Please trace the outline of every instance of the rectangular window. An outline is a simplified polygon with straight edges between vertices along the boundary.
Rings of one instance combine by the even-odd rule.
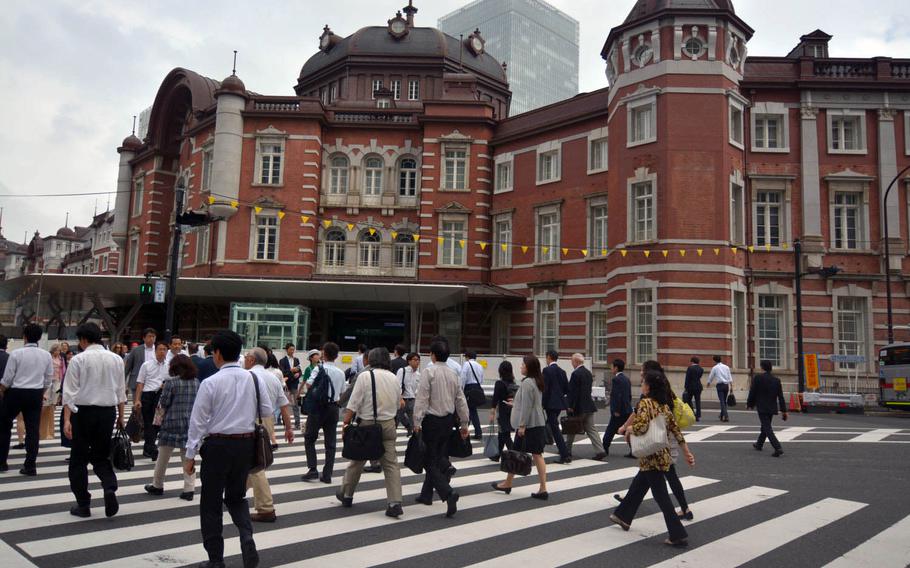
[[[107,272],[109,268],[109,257],[107,254],[103,255],[102,256],[102,272]]]
[[[203,191],[209,191],[211,187],[212,177],[213,154],[214,154],[212,145],[203,151],[203,159],[202,178],[201,187]]]
[[[255,226],[256,230],[255,239],[255,260],[277,260],[278,220],[276,216],[268,215],[257,215],[255,218]]]
[[[538,166],[537,181],[538,183],[557,180],[560,176],[559,159],[559,149],[538,154]]]
[[[139,239],[138,235],[130,238],[128,269],[130,275],[138,275],[139,243]]]
[[[391,83],[391,92],[392,90],[394,100],[400,100],[401,96],[401,80],[393,80]]]
[[[591,205],[589,217],[590,221],[589,236],[589,255],[593,257],[604,256],[608,245],[607,231],[608,225],[608,211],[606,201]]]
[[[334,103],[334,102],[337,98],[337,85],[333,83],[330,87],[329,96],[329,103]]]
[[[442,235],[443,240],[440,246],[440,256],[442,265],[451,266],[465,266],[465,249],[463,245],[466,238],[465,221],[442,221]]]
[[[744,216],[745,206],[743,186],[733,183],[731,186],[731,212],[730,241],[736,244],[741,244],[745,243],[745,225]]]
[[[867,352],[866,327],[866,302],[864,298],[839,296],[837,300],[838,348],[838,355],[850,355],[865,356]],[[838,363],[838,369],[844,371],[857,369],[860,365],[853,363]]]
[[[830,132],[831,142],[831,149],[835,151],[860,151],[865,149],[864,139],[862,139],[863,129],[861,124],[862,116],[850,115],[835,115],[830,118],[831,126]]]
[[[500,354],[509,354],[509,348],[510,320],[510,314],[506,312],[498,312],[495,317],[495,337],[493,345],[493,353]]]
[[[738,103],[730,102],[729,109],[729,131],[730,143],[735,145],[741,148],[743,145],[743,108]]]
[[[410,80],[408,86],[408,100],[415,101],[419,99],[420,90],[419,85],[419,80]]]
[[[132,208],[132,216],[137,216],[142,215],[144,195],[144,180],[138,178],[134,183],[134,188]]]
[[[444,175],[445,189],[456,190],[463,190],[467,188],[466,179],[467,171],[467,150],[462,147],[457,149],[446,149],[444,160]]]
[[[260,183],[268,185],[276,185],[280,184],[281,176],[281,169],[283,149],[281,142],[262,142],[260,145]]]
[[[656,239],[654,216],[654,202],[653,185],[651,181],[638,183],[632,185],[632,194],[633,236],[635,241],[640,242]]]
[[[834,223],[834,248],[838,249],[851,250],[860,248],[859,243],[859,237],[862,233],[861,194],[853,192],[836,192],[834,200],[834,213],[832,222]]]
[[[496,169],[496,191],[499,192],[509,191],[512,187],[512,162],[498,163]]]
[[[635,362],[639,364],[655,358],[654,313],[653,294],[651,289],[638,289],[632,291],[633,299],[633,321],[635,356]]]
[[[537,301],[537,333],[539,338],[538,349],[538,353],[543,354],[550,350],[556,350],[558,342],[557,316],[555,300]]]
[[[607,169],[608,165],[608,140],[606,137],[590,141],[589,166],[589,172],[603,171]]]
[[[608,354],[607,351],[608,347],[607,334],[607,312],[593,312],[590,318],[590,352],[594,363],[603,363],[607,361]]]
[[[407,239],[411,239],[410,243],[403,239],[395,243],[393,249],[393,262],[394,268],[405,269],[410,269],[416,267],[417,250],[416,245],[412,240],[411,235],[406,235]]]
[[[512,225],[511,216],[506,215],[496,218],[494,222],[493,257],[492,267],[500,268],[511,266],[511,255],[512,247],[511,243],[512,237]]]
[[[367,236],[361,239],[359,243],[359,267],[364,268],[379,268],[380,248],[381,244],[378,239],[378,234],[374,237]]]
[[[209,250],[210,244],[210,225],[206,225],[198,230],[196,241],[196,264],[200,265],[208,263]]]
[[[329,235],[324,242],[324,259],[323,264],[327,267],[343,267],[345,264],[345,242],[343,233],[336,232]]]
[[[635,144],[656,141],[655,118],[655,103],[649,103],[630,108],[629,113],[630,126],[629,131],[629,144]]]
[[[747,339],[746,316],[746,296],[745,292],[739,291],[733,291],[733,304],[732,308],[733,316],[733,350],[732,366],[735,368],[744,368],[748,365],[747,358]]]
[[[375,99],[377,91],[381,90],[383,87],[383,79],[374,79],[372,81],[371,98]]]
[[[782,192],[776,191],[759,191],[756,196],[755,213],[756,246],[766,246],[779,247],[781,243],[782,208],[783,196]]]
[[[758,338],[759,360],[769,360],[774,367],[784,367],[784,339],[786,335],[785,329],[785,297],[777,295],[758,295]]]
[[[537,216],[537,263],[557,262],[559,259],[560,230],[559,221],[559,213],[556,211],[548,211],[546,212],[539,212]]]
[[[784,147],[784,142],[783,138],[784,132],[783,115],[760,114],[755,116],[754,137],[755,144],[754,145],[756,149],[779,149]]]

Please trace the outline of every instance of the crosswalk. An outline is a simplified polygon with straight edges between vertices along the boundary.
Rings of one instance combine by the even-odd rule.
[[[288,568],[320,567],[417,566],[485,568],[519,566],[530,568],[619,565],[663,568],[786,565],[769,559],[806,539],[829,539],[838,542],[799,566],[905,568],[910,564],[910,515],[885,524],[879,532],[852,540],[843,529],[870,509],[868,503],[835,495],[811,499],[779,487],[756,485],[718,471],[694,471],[682,478],[696,520],[687,523],[691,546],[683,551],[659,545],[667,533],[662,516],[653,501],[646,500],[628,533],[609,523],[614,493],[623,493],[637,471],[634,462],[620,458],[605,463],[576,458],[571,464],[548,467],[550,501],[542,502],[528,498],[537,488],[536,475],[518,479],[511,495],[490,491],[490,484],[504,478],[497,465],[483,457],[481,445],[475,442],[475,456],[455,462],[458,472],[452,482],[462,495],[455,519],[443,519],[444,506],[414,504],[424,476],[401,469],[405,513],[398,521],[384,517],[385,493],[381,475],[364,474],[352,509],[342,509],[333,497],[347,464],[339,455],[333,485],[300,481],[306,470],[302,440],[291,446],[282,445],[268,474],[279,520],[273,524],[257,524],[255,539],[262,558],[261,566]],[[182,476],[177,455],[167,469],[164,497],[149,497],[142,487],[151,480],[152,462],[141,457],[141,445],[134,445],[137,465],[131,472],[118,472],[120,511],[115,518],[105,518],[98,498],[89,520],[68,515],[72,499],[67,480],[66,451],[54,440],[42,442],[37,479],[7,473],[0,476],[0,568],[69,567],[188,567],[206,559],[199,537],[198,503],[178,499]],[[710,425],[686,433],[694,443],[717,441],[716,437],[747,432],[750,428]],[[225,556],[239,566],[239,541],[225,513]],[[907,431],[847,430],[835,430],[881,443]],[[817,432],[803,428],[790,431],[790,442]],[[396,447],[403,458],[407,440],[402,431]],[[23,457],[23,450],[11,451],[11,467]],[[96,497],[100,497],[100,486],[91,478]]]

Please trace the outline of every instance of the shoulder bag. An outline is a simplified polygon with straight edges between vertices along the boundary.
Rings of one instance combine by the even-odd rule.
[[[524,437],[517,437],[515,443],[513,450],[504,449],[501,455],[500,462],[500,469],[503,473],[526,476],[530,474],[532,469],[532,458],[530,454],[520,451],[524,446]]]
[[[498,459],[500,454],[499,449],[499,444],[497,430],[496,432],[497,427],[495,422],[491,420],[490,425],[490,433],[484,438],[484,456],[490,459],[494,460]]]
[[[404,461],[404,465],[414,473],[420,475],[423,471],[426,458],[426,445],[422,438],[422,432],[416,432],[410,438],[407,445]]]
[[[727,405],[731,407],[735,407],[737,405],[737,401],[735,396],[732,392],[732,388],[731,391],[727,397]]]
[[[382,437],[382,426],[377,422],[378,414],[376,396],[375,374],[371,369],[370,374],[373,402],[374,423],[367,425],[350,423],[343,431],[343,442],[342,457],[354,461],[363,461],[379,459],[384,453]]]
[[[130,439],[123,428],[118,428],[112,440],[110,457],[113,467],[122,471],[130,471],[134,466],[134,458],[131,448]]]
[[[255,373],[250,372],[253,377],[256,394],[257,416],[258,420],[254,428],[254,448],[253,463],[249,473],[257,473],[266,469],[271,466],[274,460],[273,451],[269,434],[262,422],[261,409],[261,399],[258,378]]]
[[[669,447],[668,433],[666,425],[666,420],[662,411],[657,416],[650,421],[647,432],[641,435],[632,434],[630,438],[631,451],[633,456],[641,458],[653,455]]]
[[[473,450],[470,437],[462,438],[459,424],[456,424],[454,428],[450,431],[447,450],[448,457],[465,458],[469,457],[473,454]]]
[[[678,397],[674,400],[673,411],[675,421],[680,429],[685,429],[695,423],[695,415],[690,405],[684,401],[685,397],[685,392],[681,401]]]
[[[133,443],[138,443],[143,440],[144,434],[144,427],[141,412],[133,411],[128,420],[125,428],[125,432]]]
[[[465,398],[469,404],[476,407],[481,406],[486,403],[486,396],[483,390],[481,383],[477,377],[473,367],[469,361],[468,365],[474,378],[475,383],[465,385],[464,390]]]

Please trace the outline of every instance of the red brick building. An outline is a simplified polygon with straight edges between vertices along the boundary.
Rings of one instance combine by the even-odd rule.
[[[235,74],[219,82],[178,67],[165,78],[156,96],[146,140],[131,136],[123,142],[113,238],[123,255],[122,275],[167,271],[177,183],[187,186],[186,208],[210,213],[222,220],[188,234],[182,246],[182,277],[210,279],[268,279],[290,303],[313,307],[309,340],[407,342],[421,347],[433,333],[447,334],[457,346],[492,353],[583,351],[601,368],[616,356],[635,363],[654,357],[677,371],[693,356],[723,355],[739,373],[767,358],[791,378],[796,366],[793,241],[802,240],[804,272],[834,264],[843,270],[832,278],[804,277],[806,352],[865,355],[862,374],[874,372],[875,347],[885,343],[884,264],[891,266],[897,326],[910,322],[907,280],[907,177],[901,178],[884,205],[883,191],[910,159],[910,59],[829,59],[829,36],[820,31],[804,36],[786,57],[746,56],[753,30],[737,16],[729,0],[639,0],[624,23],[610,31],[603,48],[609,87],[510,118],[507,67],[484,52],[482,34],[460,40],[414,24],[414,9],[342,38],[326,26],[316,53],[302,66],[293,96],[264,96],[250,92]],[[420,293],[440,284],[463,286],[458,298],[375,303],[351,284],[378,283],[375,292]],[[226,306],[213,317],[180,322],[196,334],[226,321]],[[882,258],[882,214],[888,214],[891,259]],[[822,372],[835,378],[848,368],[822,360]],[[312,298],[291,290],[297,281],[311,282]]]

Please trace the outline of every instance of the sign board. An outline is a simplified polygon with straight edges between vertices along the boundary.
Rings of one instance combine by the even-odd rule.
[[[904,376],[904,378],[893,378],[893,391],[903,392],[907,391],[907,380]]]
[[[156,280],[154,283],[154,303],[164,303],[165,301],[166,290],[167,282],[163,280]]]
[[[830,360],[835,363],[852,364],[860,364],[866,362],[865,356],[861,355],[831,355]]]
[[[819,390],[819,375],[818,358],[817,354],[804,354],[805,362],[805,366],[806,388],[812,390]]]
[[[342,358],[342,363],[345,364],[351,364],[353,359],[351,355],[343,355]]]

